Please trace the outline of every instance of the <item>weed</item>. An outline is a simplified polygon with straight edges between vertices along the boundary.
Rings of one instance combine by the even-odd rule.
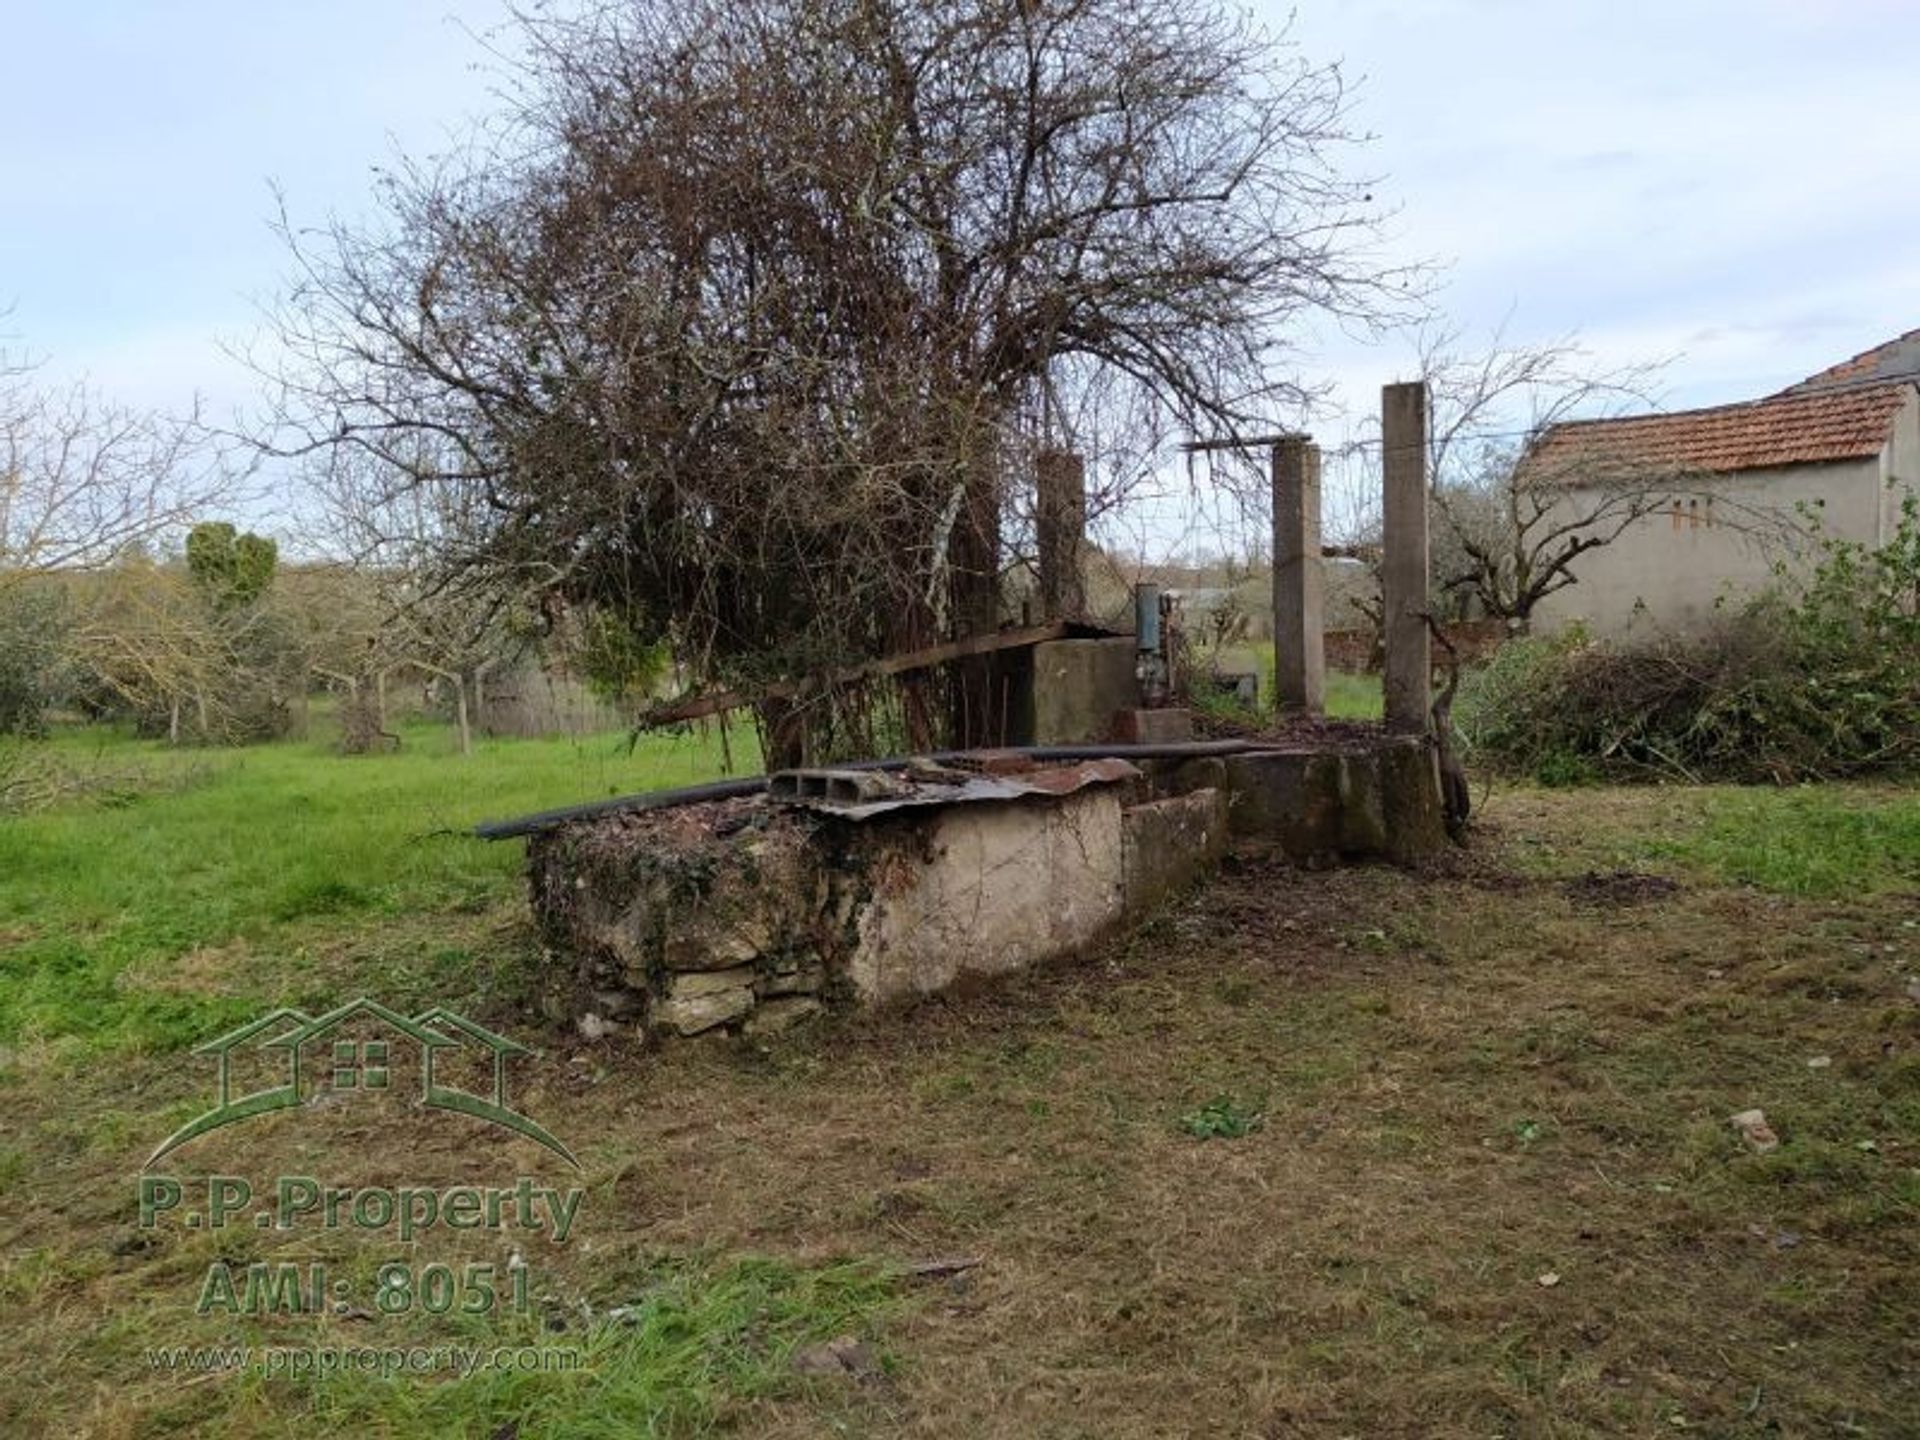
[[[1183,1132],[1197,1139],[1237,1139],[1246,1137],[1261,1127],[1265,1119],[1260,1112],[1242,1105],[1230,1097],[1222,1095],[1179,1117],[1178,1126]]]

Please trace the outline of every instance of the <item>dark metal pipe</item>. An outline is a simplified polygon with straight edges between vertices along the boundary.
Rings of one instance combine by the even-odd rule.
[[[761,775],[625,796],[476,825],[472,833],[480,839],[495,840],[529,836],[572,821],[616,814],[645,812],[707,801],[735,798],[764,792],[767,776]],[[1069,762],[1105,758],[1134,760],[1199,758],[1259,752],[1283,748],[1275,743],[1227,739],[1151,744],[1024,746],[1000,748],[1043,762]],[[925,755],[850,762],[833,768],[860,770],[899,770],[919,761],[952,762],[978,752],[942,751]]]

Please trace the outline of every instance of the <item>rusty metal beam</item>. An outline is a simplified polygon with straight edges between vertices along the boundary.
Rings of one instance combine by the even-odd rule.
[[[1178,448],[1181,453],[1205,453],[1271,447],[1290,441],[1309,442],[1312,436],[1300,432],[1278,432],[1272,434],[1242,437],[1231,437],[1182,443]]]
[[[952,641],[797,681],[776,682],[755,692],[723,691],[686,697],[649,709],[636,719],[637,728],[646,728],[701,718],[748,706],[768,698],[793,698],[808,689],[843,685],[931,668],[954,660],[1069,638],[1077,627],[1064,620],[1038,626],[1026,627]]]

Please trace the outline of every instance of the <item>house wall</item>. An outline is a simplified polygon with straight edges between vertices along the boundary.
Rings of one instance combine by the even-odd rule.
[[[1896,524],[1902,496],[1920,482],[1920,390],[1915,390],[1896,417],[1887,445],[1878,456],[1856,461],[1753,470],[1700,482],[1695,491],[1714,497],[1710,524],[1703,504],[1698,516],[1684,498],[1678,524],[1668,508],[1644,518],[1608,545],[1580,557],[1573,566],[1578,582],[1547,598],[1535,613],[1536,628],[1547,633],[1579,620],[1598,635],[1612,635],[1653,625],[1683,629],[1706,622],[1722,605],[1738,603],[1774,580],[1774,563],[1803,564],[1816,548],[1799,515],[1802,505],[1818,516],[1818,535],[1877,547]],[[1573,515],[1595,502],[1592,493],[1577,490],[1562,514]]]
[[[1907,495],[1920,493],[1920,388],[1916,388],[1896,417],[1889,447],[1883,454],[1884,471],[1882,491],[1883,509],[1881,539],[1887,539],[1899,522],[1901,506]]]
[[[1641,519],[1609,544],[1580,556],[1572,567],[1578,581],[1548,597],[1535,612],[1535,629],[1550,633],[1578,620],[1596,635],[1613,635],[1651,625],[1683,629],[1705,623],[1723,605],[1753,594],[1772,581],[1776,560],[1795,564],[1810,548],[1799,510],[1803,505],[1819,517],[1820,534],[1872,544],[1882,535],[1881,459],[1750,471],[1699,484],[1697,492],[1714,497],[1711,506],[1683,500],[1678,518],[1668,507]],[[1562,514],[1575,516],[1596,502],[1592,493],[1577,491]]]

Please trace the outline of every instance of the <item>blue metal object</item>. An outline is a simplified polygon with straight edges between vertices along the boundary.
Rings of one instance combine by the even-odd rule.
[[[1140,583],[1135,588],[1136,649],[1142,652],[1158,652],[1161,644],[1161,619],[1160,590],[1157,584]]]

